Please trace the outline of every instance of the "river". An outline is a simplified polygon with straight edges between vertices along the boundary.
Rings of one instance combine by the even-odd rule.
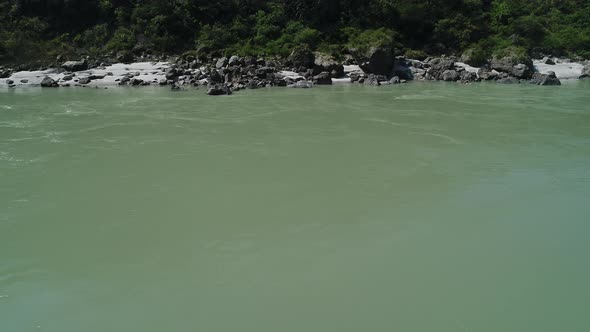
[[[0,330],[4,332],[205,331],[320,331],[324,332],[371,331],[504,331],[585,331],[590,325],[590,81],[569,81],[558,87],[482,84],[467,85],[419,82],[397,86],[367,87],[340,85],[303,90],[279,88],[243,91],[228,97],[207,97],[203,91],[172,92],[159,87],[94,89],[80,88],[0,90]]]

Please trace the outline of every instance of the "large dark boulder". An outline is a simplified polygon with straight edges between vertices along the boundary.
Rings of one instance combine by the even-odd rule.
[[[579,78],[581,79],[590,78],[590,64],[586,65],[585,65],[582,70],[581,75]]]
[[[463,83],[469,83],[479,81],[478,75],[474,72],[466,71],[467,70],[460,72],[460,82]]]
[[[392,72],[390,76],[393,77],[397,76],[401,79],[410,80],[414,79],[414,75],[411,66],[412,68],[412,63],[408,61],[403,57],[396,57],[394,61]]]
[[[231,89],[225,84],[221,83],[217,83],[213,84],[209,84],[207,88],[207,94],[210,95],[231,95],[232,93]]]
[[[353,54],[357,63],[364,72],[369,74],[386,75],[390,75],[392,71],[394,63],[394,57],[392,52],[390,48],[386,47],[372,47],[365,52],[361,52],[357,50],[353,50]]]
[[[85,59],[81,61],[67,61],[60,66],[67,71],[72,72],[80,71],[89,69],[88,68],[88,64],[86,60]]]
[[[549,65],[554,65],[556,64],[553,59],[552,59],[548,57],[544,57],[542,60],[543,63]]]
[[[218,70],[212,69],[208,79],[209,84],[210,83],[223,83],[224,81],[224,75],[222,75]]]
[[[434,58],[429,61],[428,64],[430,67],[427,72],[430,78],[436,80],[444,80],[444,73],[455,69],[455,63],[454,59],[448,58]]]
[[[550,85],[561,85],[561,84],[560,80],[556,77],[556,75],[553,71],[549,71],[547,74],[535,73],[532,78],[530,83],[543,86]]]
[[[13,70],[9,69],[0,68],[0,78],[7,78],[11,76],[13,72],[11,71]]]
[[[340,77],[344,76],[344,66],[333,57],[329,55],[318,52],[314,54],[315,59],[314,62],[315,67],[321,72],[328,72],[333,77]]]
[[[520,79],[526,79],[531,77],[533,73],[533,72],[530,67],[524,64],[521,63],[514,66],[513,67],[511,73],[514,77],[516,77]]]
[[[58,87],[58,83],[50,77],[46,76],[40,83],[41,87]]]
[[[295,67],[299,67],[312,68],[314,65],[315,59],[314,55],[309,48],[305,47],[299,47],[294,49],[287,59],[287,61],[291,66]]]
[[[455,70],[445,70],[442,74],[442,80],[445,81],[457,81],[460,77],[459,73]]]
[[[332,84],[332,80],[331,75],[329,72],[323,72],[313,77],[313,82],[318,85],[330,85]]]

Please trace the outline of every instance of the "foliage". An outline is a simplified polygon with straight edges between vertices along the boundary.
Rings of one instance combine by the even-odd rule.
[[[236,53],[243,55],[287,55],[293,48],[303,45],[338,55],[350,48],[365,49],[375,46],[385,46],[414,57],[424,57],[426,53],[461,54],[469,48],[476,57],[488,57],[508,49],[529,53],[550,53],[554,55],[590,55],[590,0],[427,0],[164,0],[78,0],[40,1],[0,0],[0,62],[23,62],[54,58],[55,53],[70,57],[104,54],[109,51],[143,51],[180,54],[191,49],[202,57]]]

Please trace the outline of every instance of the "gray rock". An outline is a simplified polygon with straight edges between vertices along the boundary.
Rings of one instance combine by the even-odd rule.
[[[25,83],[25,84],[29,82],[29,80],[27,79],[21,79],[20,81],[21,83]]]
[[[85,78],[80,78],[78,82],[80,84],[87,84],[91,82],[92,81],[90,77],[83,77]]]
[[[136,86],[141,85],[145,82],[141,79],[137,78],[132,78],[131,80],[130,78],[129,84],[133,86]]]
[[[208,79],[209,83],[223,83],[224,81],[224,76],[217,70],[212,70],[210,74]]]
[[[397,76],[402,79],[406,79],[410,80],[414,78],[414,75],[412,69],[411,62],[408,62],[405,58],[401,57],[397,57],[394,61],[391,77]]]
[[[364,72],[368,74],[390,75],[393,69],[394,59],[391,49],[387,47],[373,47],[365,52],[353,51],[356,61]]]
[[[445,70],[442,75],[442,80],[445,81],[457,81],[460,77],[457,71],[455,70]]]
[[[397,76],[395,76],[389,80],[389,83],[392,84],[400,84],[400,78]]]
[[[14,83],[14,81],[9,79],[10,80],[6,80],[6,84],[9,85],[13,85]]]
[[[315,58],[314,63],[315,67],[321,72],[328,72],[331,76],[336,78],[344,76],[344,66],[333,57],[329,55],[317,52],[313,54]]]
[[[72,80],[74,76],[72,75],[66,75],[60,80],[64,81],[68,81]]]
[[[231,56],[228,62],[229,65],[231,66],[235,66],[240,65],[240,58],[238,56],[234,55],[235,56]]]
[[[329,72],[323,72],[313,77],[313,82],[318,85],[330,85],[332,84],[332,80],[331,75]]]
[[[367,78],[365,79],[363,83],[364,85],[379,86],[381,85],[379,81],[378,76],[374,74],[369,74]]]
[[[590,78],[590,64],[588,64],[583,67],[581,75],[579,78],[581,79]]]
[[[485,80],[493,80],[497,78],[498,77],[498,73],[492,70],[488,65],[483,65],[478,71],[477,75],[478,75],[480,79]]]
[[[427,75],[430,79],[439,80],[443,80],[444,78],[443,76],[446,71],[450,71],[455,69],[455,61],[450,58],[435,58],[430,60],[427,65],[431,67],[427,70]]]
[[[176,68],[170,68],[166,71],[165,76],[167,80],[172,80],[179,76],[180,73],[178,72]]]
[[[556,75],[553,71],[549,71],[547,74],[543,74],[537,73],[534,74],[531,80],[531,83],[543,86],[552,85],[561,85],[561,84],[560,80],[556,77]]]
[[[81,61],[67,61],[63,63],[61,67],[66,70],[72,72],[80,71],[89,69],[88,68],[88,64],[86,60],[85,59]]]
[[[47,76],[40,82],[41,87],[58,87],[58,85],[56,81],[51,78]]]
[[[223,58],[218,59],[215,66],[218,69],[220,69],[228,65],[228,59],[225,57],[221,57]]]
[[[530,68],[527,65],[523,64],[518,64],[514,66],[513,67],[511,73],[514,77],[516,77],[520,79],[524,79],[529,78],[532,76],[532,72]]]
[[[231,95],[232,93],[231,89],[225,84],[221,83],[218,83],[214,84],[209,84],[207,88],[207,94],[210,95]]]
[[[314,55],[309,48],[305,47],[298,47],[292,51],[287,60],[291,65],[295,67],[299,67],[312,68],[314,64],[315,60],[315,56]]]
[[[164,78],[161,78],[158,83],[159,85],[164,86],[168,84],[168,80]]]
[[[543,63],[549,65],[555,65],[555,63],[552,59],[548,57],[544,57],[542,60]]]
[[[13,72],[10,69],[6,69],[0,68],[0,78],[7,78],[11,76]]]
[[[314,85],[310,82],[306,80],[300,80],[302,81],[298,81],[292,84],[289,84],[288,87],[293,88],[312,88],[313,86]]]
[[[508,73],[514,75],[513,72],[516,66],[522,64],[529,68],[522,73],[525,75],[520,78],[529,78],[532,74],[534,70],[531,58],[520,58],[514,55],[501,58],[494,57],[491,62],[491,68],[496,70],[502,72]],[[519,73],[521,70],[520,66],[516,73]]]
[[[467,83],[479,81],[478,75],[476,73],[467,71],[463,71],[460,75],[460,79],[461,83]]]

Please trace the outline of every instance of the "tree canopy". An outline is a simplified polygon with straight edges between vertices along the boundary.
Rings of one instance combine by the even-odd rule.
[[[247,55],[285,55],[295,47],[303,45],[339,56],[351,48],[359,48],[387,42],[398,54],[458,54],[470,48],[482,56],[490,56],[501,49],[512,47],[530,53],[550,53],[556,55],[579,55],[590,58],[590,0],[337,0],[106,0],[0,0],[0,61],[4,63],[51,59],[58,55],[70,56],[97,55],[123,51],[175,54],[192,51],[204,57],[230,54]]]

